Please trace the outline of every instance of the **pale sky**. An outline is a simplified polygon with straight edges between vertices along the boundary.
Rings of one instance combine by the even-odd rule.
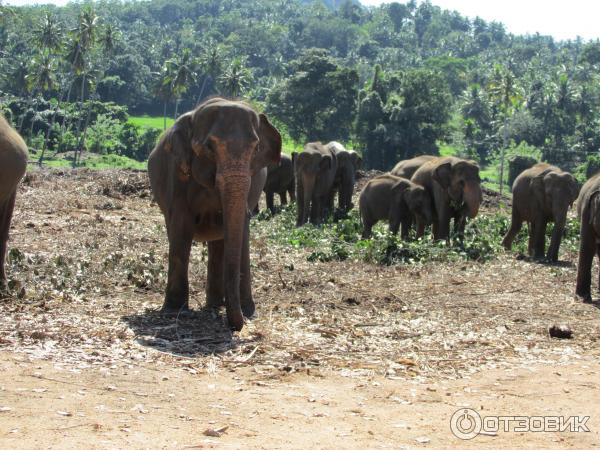
[[[600,0],[594,0],[458,0],[431,0],[433,4],[439,6],[443,9],[456,10],[468,17],[473,18],[478,16],[487,21],[496,21],[504,24],[507,31],[516,34],[534,34],[538,32],[543,35],[550,35],[559,40],[574,39],[579,36],[586,40],[600,38]],[[41,3],[65,4],[68,0],[8,0],[1,3],[17,5],[27,5]],[[390,2],[386,0],[360,0],[365,5],[377,5]],[[399,0],[404,4],[406,0]]]
[[[600,1],[595,0],[455,0],[431,0],[431,3],[444,9],[455,10],[470,18],[480,17],[486,21],[495,21],[503,23],[507,31],[514,34],[534,34],[538,32],[543,35],[550,35],[559,40],[574,39],[579,36],[586,40],[600,38]],[[362,0],[363,5],[378,5],[391,2],[378,0]],[[407,0],[401,0],[402,4]]]

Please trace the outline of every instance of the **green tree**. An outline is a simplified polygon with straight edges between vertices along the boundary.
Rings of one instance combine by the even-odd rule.
[[[292,138],[298,141],[307,140],[312,141],[345,140],[349,139],[355,113],[359,79],[356,71],[342,67],[323,49],[310,49],[291,63],[292,76],[275,86],[267,98],[267,110],[286,126]]]

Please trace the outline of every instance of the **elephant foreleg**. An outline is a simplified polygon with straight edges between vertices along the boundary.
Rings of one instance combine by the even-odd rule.
[[[559,249],[565,227],[563,222],[555,222],[553,229],[551,240],[548,250],[547,255],[547,259],[552,262],[558,261],[558,257]]]
[[[595,248],[597,253],[599,247],[596,243],[590,226],[582,220],[582,223],[580,235],[580,243],[578,264],[576,288],[576,295],[585,302],[590,303],[592,302],[591,291],[591,270]]]
[[[290,202],[294,202],[296,198],[295,193],[293,186],[292,184],[288,189],[287,191],[289,195],[290,199]]]
[[[217,241],[212,241],[207,243],[208,251],[208,260],[207,279],[206,290],[207,306],[211,308],[219,308],[225,305],[224,300],[225,296],[224,285],[224,240],[219,240]]]
[[[280,198],[280,204],[283,205],[287,205],[287,202],[286,191],[283,191],[278,194]]]
[[[274,192],[272,191],[267,191],[266,194],[266,199],[267,207],[270,211],[272,215],[273,214],[275,213],[274,200]]]
[[[165,312],[177,312],[189,309],[189,287],[188,274],[189,260],[193,236],[192,226],[182,218],[172,218],[167,228],[169,243],[169,263],[167,287],[164,303],[162,309]]]
[[[416,235],[417,239],[419,239],[423,237],[425,232],[425,224],[422,220],[418,219],[416,221]]]
[[[546,223],[544,219],[538,219],[534,220],[532,230],[533,228],[533,255],[534,259],[544,259],[544,253],[545,241]]]
[[[244,238],[242,246],[240,278],[240,300],[242,312],[245,317],[253,317],[255,310],[255,304],[252,297],[250,260],[249,241],[249,224],[247,219],[244,234]]]
[[[513,208],[510,227],[502,242],[503,247],[507,250],[511,250],[513,242],[516,236],[521,229],[523,221],[522,219],[513,206]]]
[[[4,288],[6,284],[6,279],[5,264],[10,225],[14,209],[16,195],[16,191],[2,204],[0,204],[0,288]]]
[[[437,214],[437,227],[434,227],[434,240],[445,240],[449,241],[450,215],[447,205],[442,205],[436,204]]]
[[[404,240],[408,240],[411,227],[412,221],[410,217],[406,217],[408,218],[404,218],[401,222],[401,238]]]

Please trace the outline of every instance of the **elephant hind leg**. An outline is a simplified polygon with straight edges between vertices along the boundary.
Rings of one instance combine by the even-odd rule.
[[[579,298],[588,303],[592,301],[591,290],[591,270],[595,251],[600,256],[600,247],[596,243],[592,232],[589,226],[582,225],[581,229],[579,253],[577,271],[576,294]]]
[[[287,205],[287,203],[286,190],[282,191],[278,194],[280,198],[280,204],[283,205]]]
[[[16,191],[0,205],[0,287],[4,286],[6,282],[5,262],[7,250],[7,246],[10,226],[15,204],[16,195]]]

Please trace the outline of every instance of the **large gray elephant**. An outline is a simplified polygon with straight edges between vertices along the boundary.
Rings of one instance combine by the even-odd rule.
[[[270,164],[268,167],[267,180],[264,189],[266,199],[267,207],[273,215],[275,213],[274,198],[275,194],[279,195],[281,205],[287,205],[287,196],[289,193],[290,201],[295,201],[295,181],[293,164],[291,157],[285,154],[281,154],[281,158],[279,163]]]
[[[450,233],[450,221],[454,218],[454,229],[457,236],[461,237],[464,233],[467,217],[473,218],[477,215],[482,199],[481,183],[478,166],[474,161],[466,160],[455,157],[436,157],[426,162],[417,169],[410,180],[415,183],[425,187],[433,199],[434,205],[434,213],[432,229],[435,240],[448,240]]]
[[[318,142],[313,142],[305,145],[303,152],[292,154],[296,183],[296,194],[298,211],[297,218],[297,226],[301,226],[309,220],[314,224],[320,224],[325,218],[328,212],[327,210],[331,192],[335,179],[337,168],[337,156],[331,149]]]
[[[6,282],[5,261],[10,227],[14,209],[18,184],[26,172],[28,153],[27,146],[19,134],[13,129],[2,115],[0,115],[0,289],[4,289]]]
[[[398,162],[395,166],[390,172],[391,174],[408,179],[411,179],[415,172],[424,164],[436,158],[436,156],[428,155],[422,155],[416,157]]]
[[[577,210],[580,223],[580,242],[576,289],[576,294],[583,302],[592,303],[591,288],[591,271],[594,256],[597,254],[600,268],[600,172],[588,180],[582,187],[577,200]],[[600,273],[599,275],[599,290],[600,288]]]
[[[512,187],[513,196],[511,226],[503,240],[503,245],[507,250],[511,249],[514,238],[521,228],[524,221],[530,223],[528,253],[538,260],[544,257],[545,237],[547,222],[554,222],[554,227],[546,258],[553,262],[558,260],[559,249],[566,222],[567,211],[578,196],[578,186],[576,180],[570,173],[563,171],[559,168],[545,163],[539,163],[522,172],[515,180]]]
[[[168,279],[163,310],[168,312],[187,309],[189,296],[188,267],[192,240],[208,242],[208,272],[206,288],[207,305],[211,307],[225,306],[230,327],[238,331],[243,327],[244,319],[253,315],[255,308],[252,296],[249,248],[249,213],[256,205],[266,180],[267,165],[279,161],[281,149],[281,136],[264,114],[258,114],[244,102],[213,98],[200,105],[194,110],[181,116],[163,136],[149,157],[148,171],[153,194],[165,218],[169,245],[169,260]]]
[[[359,199],[359,206],[363,230],[363,239],[370,238],[372,228],[379,220],[389,220],[389,229],[393,234],[397,233],[400,225],[402,225],[401,236],[404,240],[408,238],[410,227],[414,221],[417,225],[417,237],[423,236],[425,226],[432,223],[433,207],[431,197],[425,188],[406,179],[387,173],[371,179],[362,190]]]
[[[330,210],[333,211],[335,194],[338,194],[338,208],[343,215],[354,207],[352,203],[352,196],[354,192],[354,187],[356,180],[356,174],[362,165],[362,159],[358,153],[352,150],[347,150],[343,145],[335,141],[327,143],[326,147],[335,153],[337,158],[337,169],[334,184],[330,194],[329,205]]]

